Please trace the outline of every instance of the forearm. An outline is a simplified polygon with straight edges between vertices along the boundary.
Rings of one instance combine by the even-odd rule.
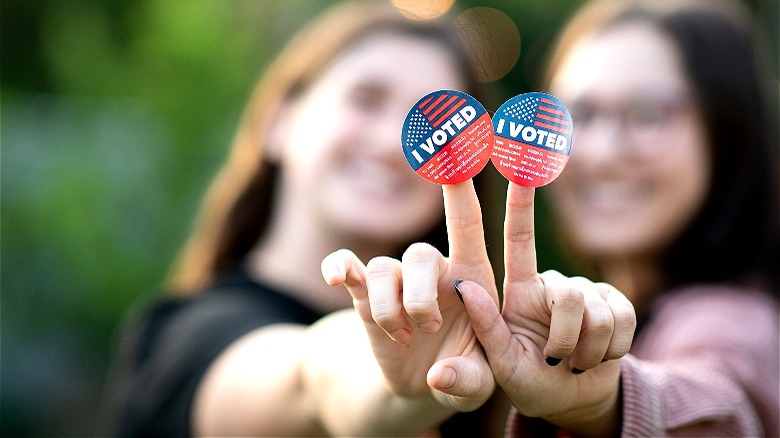
[[[563,415],[545,418],[545,421],[569,432],[578,437],[615,437],[620,436],[621,424],[621,403],[618,383],[615,387],[615,389],[611,396],[601,404],[567,412]]]
[[[630,435],[662,435],[677,434],[691,436],[727,435],[732,436],[758,436],[763,434],[760,421],[742,386],[724,369],[718,369],[717,360],[680,366],[646,363],[631,356],[624,358],[623,379],[623,408],[624,422],[623,433]]]
[[[239,339],[218,357],[201,380],[192,408],[191,420],[194,434],[201,436],[222,436],[323,435],[323,430],[318,421],[312,400],[303,392],[301,382],[302,356],[300,352],[306,336],[306,327],[291,325],[279,325],[256,330]]]
[[[307,351],[303,358],[302,377],[302,387],[314,404],[314,411],[326,434],[338,436],[376,436],[380,435],[411,436],[418,435],[438,425],[455,412],[451,408],[446,408],[436,401],[431,394],[413,398],[400,396],[390,392],[373,354],[360,319],[351,311],[344,311],[325,318],[310,328]]]

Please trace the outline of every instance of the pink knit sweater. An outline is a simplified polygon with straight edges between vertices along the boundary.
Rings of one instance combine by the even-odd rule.
[[[622,359],[622,436],[765,436],[780,437],[780,312],[777,302],[759,292],[721,287],[703,286],[689,288],[660,298],[651,309],[651,318],[633,343],[631,353]],[[534,421],[517,414],[513,408],[507,426],[507,437],[531,435]]]

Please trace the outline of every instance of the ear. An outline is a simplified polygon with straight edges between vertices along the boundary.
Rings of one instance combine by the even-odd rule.
[[[280,161],[284,151],[286,140],[289,135],[289,128],[292,103],[287,99],[283,99],[269,111],[269,115],[263,130],[259,134],[264,140],[264,145],[265,149],[263,153],[266,160],[275,163]]]

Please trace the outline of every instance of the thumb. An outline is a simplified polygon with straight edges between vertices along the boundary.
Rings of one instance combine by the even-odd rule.
[[[513,338],[509,328],[500,313],[497,303],[483,287],[473,281],[461,281],[456,283],[456,288],[462,299],[475,334],[480,342],[494,372],[497,367],[513,365],[508,363],[502,363],[501,359],[516,357],[516,355],[506,354],[511,348],[516,347],[513,342]]]
[[[495,381],[491,371],[484,357],[477,359],[467,356],[457,356],[444,359],[437,362],[429,369],[427,376],[428,385],[434,390],[433,395],[442,405],[451,407],[460,412],[467,412],[477,409],[489,399],[495,388]]]

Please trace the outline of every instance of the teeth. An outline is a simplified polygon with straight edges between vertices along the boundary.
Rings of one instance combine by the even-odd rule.
[[[581,186],[584,193],[589,197],[604,198],[610,199],[613,198],[623,198],[634,197],[638,195],[639,190],[636,188],[626,184],[611,183],[603,182],[599,182],[595,183],[585,184]]]
[[[579,187],[579,192],[582,198],[587,202],[598,208],[613,210],[633,207],[638,203],[642,202],[646,192],[642,185],[610,182],[595,182],[583,184]]]
[[[389,195],[394,193],[401,189],[404,183],[404,178],[395,167],[390,166],[383,162],[378,160],[364,159],[353,159],[347,164],[345,169],[355,185],[360,189],[376,193],[378,195]]]

